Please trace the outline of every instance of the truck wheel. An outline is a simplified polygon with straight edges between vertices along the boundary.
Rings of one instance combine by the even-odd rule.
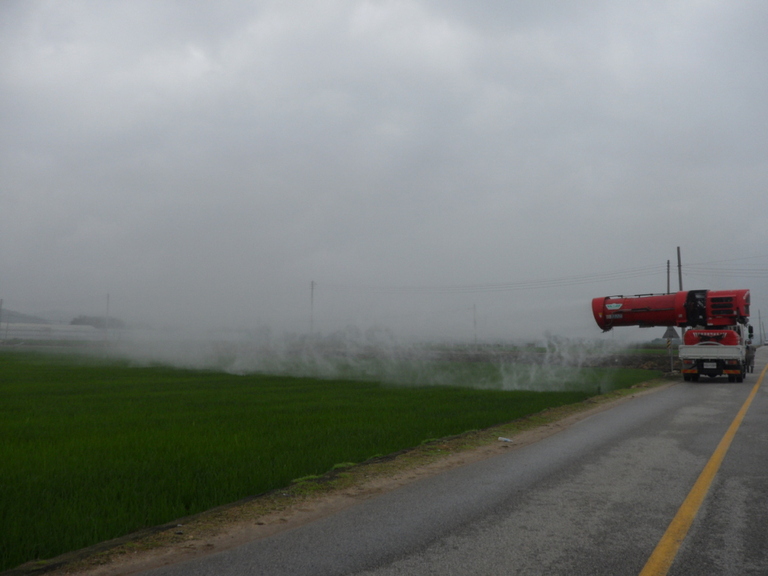
[[[691,381],[696,382],[700,381],[699,380],[699,374],[691,374],[690,377]]]
[[[740,374],[735,376],[735,382],[740,383],[742,383],[744,379],[743,374]]]

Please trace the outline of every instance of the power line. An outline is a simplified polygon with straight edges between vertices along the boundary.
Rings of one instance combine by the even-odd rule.
[[[714,264],[726,262],[733,262],[746,260],[763,259],[768,259],[768,255],[759,255],[757,256],[751,256],[738,258],[734,258],[704,262],[700,262],[689,265],[690,266],[697,266],[701,265]]]
[[[328,284],[323,284],[325,288],[383,294],[460,294],[506,292],[563,287],[598,283],[666,274],[666,265],[653,265],[619,270],[610,272],[577,275],[525,281],[466,285],[440,285],[404,286]],[[768,255],[764,255],[696,263],[681,266],[685,275],[695,277],[718,276],[735,276],[755,278],[768,278],[768,268],[725,268],[708,266],[714,264],[768,258]]]
[[[434,285],[418,286],[359,286],[332,284],[326,284],[327,288],[354,290],[378,293],[407,294],[464,293],[481,293],[539,289],[577,285],[664,274],[666,266],[648,266],[603,273],[560,277],[549,279],[489,284],[443,286]]]
[[[754,278],[768,278],[768,269],[747,269],[725,268],[698,268],[698,267],[691,270],[686,270],[685,273],[690,276],[699,277],[713,276],[728,277],[736,276]]]
[[[768,268],[764,267],[753,268],[710,266],[714,264],[741,262],[748,260],[768,259],[768,255],[753,256],[727,259],[690,264],[684,267],[687,274],[694,277],[715,276],[736,276],[754,278],[763,278],[768,277]]]

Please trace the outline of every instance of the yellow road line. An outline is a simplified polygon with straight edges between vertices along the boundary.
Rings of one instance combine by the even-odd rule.
[[[768,370],[767,364],[748,397],[704,468],[699,477],[640,573],[640,576],[665,576],[669,569],[702,503],[740,425],[758,390]]]

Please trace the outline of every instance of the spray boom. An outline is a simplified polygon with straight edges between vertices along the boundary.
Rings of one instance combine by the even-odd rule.
[[[663,326],[691,327],[698,326],[709,328],[729,326],[737,324],[747,324],[749,315],[750,294],[748,289],[719,291],[703,290],[682,291],[669,294],[644,294],[632,296],[611,296],[592,299],[592,310],[596,322],[602,330],[608,331],[617,326],[638,326],[642,327]]]

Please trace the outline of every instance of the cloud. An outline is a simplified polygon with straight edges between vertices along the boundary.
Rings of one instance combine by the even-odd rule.
[[[764,34],[767,11],[758,3],[671,1],[655,3],[488,3],[408,1],[257,3],[100,2],[3,2],[0,47],[0,165],[0,296],[28,312],[59,307],[80,315],[84,301],[99,309],[106,292],[126,316],[161,322],[266,323],[304,329],[311,281],[317,282],[319,328],[331,329],[347,322],[388,324],[411,332],[450,333],[452,311],[465,312],[482,299],[495,336],[545,329],[592,333],[578,306],[603,293],[660,291],[667,285],[663,266],[682,244],[686,261],[697,262],[762,255],[766,129]],[[594,274],[658,264],[656,275],[620,282],[523,292],[448,295],[441,288]],[[435,286],[430,298],[390,294],[384,299],[371,288]],[[752,286],[756,302],[765,297],[765,280],[759,277]]]

